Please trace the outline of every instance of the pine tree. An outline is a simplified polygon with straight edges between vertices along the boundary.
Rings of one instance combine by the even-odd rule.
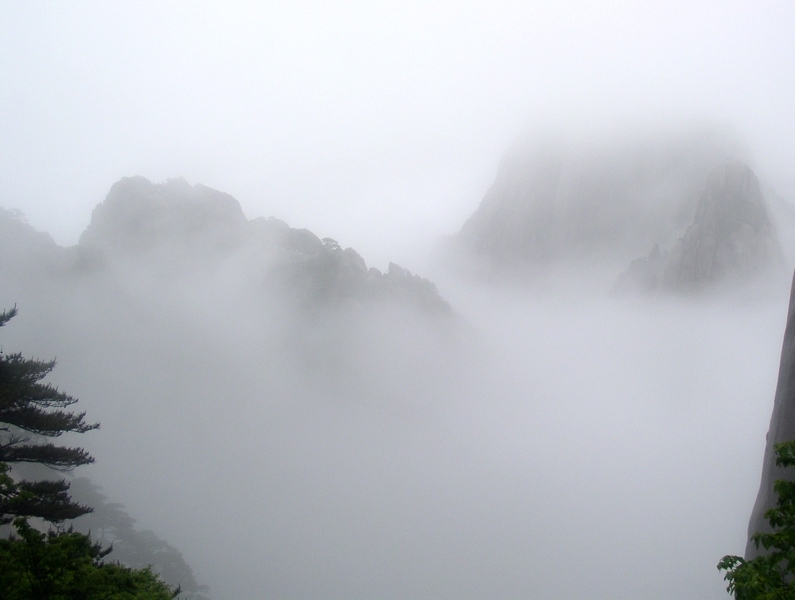
[[[65,471],[93,462],[93,458],[84,448],[59,446],[45,440],[70,432],[83,433],[97,428],[98,424],[85,423],[85,414],[66,410],[78,400],[41,381],[54,369],[55,362],[26,359],[20,354],[3,354],[0,349],[0,524],[13,523],[16,533],[0,540],[0,599],[63,598],[113,598],[135,600],[167,600],[180,595],[180,587],[173,589],[149,568],[137,569],[104,560],[113,548],[102,549],[101,543],[90,540],[90,536],[60,527],[44,533],[29,524],[28,517],[37,517],[58,525],[64,521],[92,512],[92,508],[72,501],[69,492],[70,484],[64,480],[13,481],[10,465],[22,463],[40,464],[59,471]],[[18,312],[14,309],[0,312],[0,328]]]
[[[16,517],[38,517],[56,524],[90,512],[91,508],[72,501],[68,493],[69,485],[65,480],[15,481],[10,477],[10,465],[22,463],[37,463],[63,472],[93,462],[93,458],[84,448],[60,446],[45,440],[70,432],[83,433],[97,428],[99,424],[90,424],[85,421],[85,413],[77,413],[66,410],[78,400],[42,380],[54,369],[55,361],[43,361],[25,358],[20,354],[4,354],[0,349],[0,524],[8,524]],[[18,313],[14,308],[0,313],[0,328]]]

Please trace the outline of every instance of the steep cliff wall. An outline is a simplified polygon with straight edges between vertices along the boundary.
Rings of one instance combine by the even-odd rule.
[[[500,164],[495,180],[476,211],[465,223],[457,237],[458,245],[472,256],[485,260],[493,270],[504,271],[530,266],[600,258],[625,264],[648,251],[655,242],[667,248],[680,237],[691,222],[707,175],[713,168],[736,154],[730,143],[712,132],[699,132],[694,134],[662,136],[631,140],[605,140],[585,144],[551,141],[521,141],[508,151]]]
[[[775,465],[774,444],[795,439],[795,277],[794,277],[781,355],[778,379],[770,425],[766,440],[766,445],[762,469],[761,483],[748,527],[748,541],[745,554],[747,558],[753,558],[760,553],[750,539],[753,534],[760,531],[770,531],[770,527],[764,517],[764,512],[775,505],[776,499],[773,489],[774,480],[784,478],[791,479],[795,478],[795,468],[783,469]]]
[[[745,283],[764,273],[785,263],[777,234],[756,176],[747,165],[739,161],[730,161],[716,167],[708,174],[692,222],[682,237],[666,252],[655,246],[648,257],[634,261],[620,277],[616,287],[620,289],[636,289],[651,291],[659,288],[674,291],[696,290],[721,282]]]

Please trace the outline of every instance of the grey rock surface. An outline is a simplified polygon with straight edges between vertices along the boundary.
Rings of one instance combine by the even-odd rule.
[[[187,245],[197,252],[202,248],[211,251],[234,246],[239,240],[247,220],[238,202],[232,196],[199,184],[192,186],[182,178],[169,180],[163,184],[154,184],[144,177],[124,177],[113,185],[105,200],[94,209],[90,223],[80,238],[80,246],[101,248],[106,253],[144,254],[161,245]]]
[[[750,278],[781,257],[781,249],[756,177],[748,165],[735,161],[720,166],[710,173],[692,224],[674,249],[664,275],[665,284],[670,287],[696,286],[728,277]]]
[[[757,497],[748,526],[748,540],[745,553],[746,560],[761,554],[751,539],[753,533],[771,530],[763,513],[775,505],[776,498],[773,488],[775,480],[784,478],[789,479],[795,478],[795,468],[783,468],[775,466],[774,444],[795,439],[795,278],[794,276],[782,348],[778,378],[772,414],[766,440],[766,446],[763,460],[761,481]]]
[[[757,178],[748,166],[738,161],[731,161],[714,168],[708,176],[691,224],[669,252],[664,252],[656,245],[648,257],[634,261],[620,277],[616,285],[617,290],[653,291],[659,289],[674,291],[698,290],[720,282],[746,283],[784,263],[782,250]]]
[[[502,160],[494,182],[474,214],[468,219],[455,239],[457,245],[470,255],[481,259],[493,270],[513,270],[528,265],[544,265],[595,258],[624,264],[647,251],[656,243],[666,248],[681,236],[692,221],[707,173],[736,153],[731,142],[712,132],[695,133],[635,141],[622,141],[576,145],[541,141],[517,143]]]
[[[154,288],[197,277],[222,277],[224,283],[286,298],[292,304],[312,309],[354,303],[362,304],[390,301],[425,311],[451,313],[450,305],[440,296],[432,283],[397,267],[376,278],[361,256],[352,248],[343,248],[331,238],[322,240],[309,230],[292,228],[274,217],[248,220],[237,201],[232,196],[199,184],[191,186],[183,179],[172,179],[157,185],[142,177],[128,177],[114,184],[105,200],[93,210],[91,221],[75,248],[61,248],[46,234],[37,232],[18,214],[11,211],[0,211],[0,260],[6,273],[18,273],[21,278],[75,277],[87,273],[99,278],[135,276],[140,282],[151,278]]]

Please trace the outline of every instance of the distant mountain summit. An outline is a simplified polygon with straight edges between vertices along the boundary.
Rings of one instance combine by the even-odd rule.
[[[465,223],[457,237],[461,247],[490,261],[492,267],[498,270],[526,265],[553,264],[591,256],[621,260],[649,251],[649,240],[664,241],[677,231],[683,231],[692,219],[697,199],[707,173],[731,155],[730,144],[714,134],[703,134],[664,139],[578,144],[546,140],[520,140],[508,151],[500,164],[495,180],[476,211]]]
[[[0,232],[7,232],[0,242],[0,249],[9,269],[15,266],[20,277],[37,272],[55,274],[65,277],[69,274],[134,273],[141,278],[153,277],[162,284],[196,276],[222,273],[234,274],[235,284],[265,293],[276,293],[290,298],[291,303],[307,307],[333,306],[342,303],[366,304],[378,301],[390,301],[432,312],[451,312],[450,306],[439,294],[433,283],[391,263],[385,273],[367,266],[363,258],[352,248],[343,248],[332,238],[320,239],[307,229],[294,229],[274,217],[247,219],[237,200],[227,194],[199,184],[191,185],[181,178],[155,184],[142,177],[126,177],[114,184],[104,201],[94,209],[89,225],[74,248],[59,248],[48,235],[36,232],[19,214],[9,211],[0,212]]]
[[[656,244],[648,258],[635,260],[617,282],[617,289],[637,289],[649,291],[659,288],[674,290],[698,289],[724,280],[748,281],[772,267],[783,263],[782,251],[756,176],[748,166],[738,161],[731,161],[716,167],[708,176],[691,225],[669,252],[662,252]]]
[[[237,200],[231,196],[200,184],[192,186],[182,178],[168,180],[163,184],[154,184],[144,177],[125,177],[112,186],[105,200],[94,209],[90,223],[80,238],[80,246],[100,248],[110,254],[144,254],[162,246],[185,246],[197,251],[200,247],[212,252],[222,251],[239,245],[247,220]]]
[[[713,281],[729,276],[750,277],[781,257],[781,250],[756,176],[748,166],[738,161],[733,161],[716,167],[708,177],[692,223],[685,234],[672,251],[672,258],[664,275],[670,286],[684,286]]]
[[[783,257],[775,228],[755,174],[737,158],[741,153],[730,139],[708,130],[685,135],[587,144],[562,143],[546,140],[520,141],[503,157],[494,182],[474,214],[467,220],[452,242],[460,266],[491,277],[526,277],[567,267],[604,267],[610,279],[622,273],[614,289],[660,289],[683,290],[733,278],[747,279]]]

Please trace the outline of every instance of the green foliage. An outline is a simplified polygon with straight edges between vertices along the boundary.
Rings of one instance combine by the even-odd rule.
[[[115,563],[106,563],[102,561],[110,550],[104,550],[87,536],[70,530],[44,534],[31,527],[25,518],[18,518],[13,522],[18,536],[0,540],[0,597],[9,600],[167,600],[179,595],[179,589],[172,590],[148,569],[135,570]]]
[[[62,480],[55,481],[47,480],[31,482],[27,481],[15,482],[9,474],[9,465],[0,462],[0,524],[4,525],[10,523],[16,516],[34,516],[55,523],[81,516],[91,511],[90,507],[72,501],[69,495],[69,484]]]
[[[206,586],[200,585],[179,550],[160,538],[152,531],[140,531],[135,526],[135,520],[126,511],[121,503],[109,502],[98,486],[86,478],[77,478],[71,481],[70,491],[76,499],[93,507],[93,512],[77,520],[74,525],[74,529],[91,535],[92,539],[104,545],[113,547],[112,559],[132,568],[141,568],[149,566],[163,581],[173,586],[179,586],[186,600],[208,600],[204,594],[208,591]]]
[[[795,600],[795,481],[777,480],[774,485],[774,490],[778,496],[777,505],[765,512],[765,517],[771,525],[772,533],[758,532],[751,537],[757,548],[763,547],[766,553],[749,561],[737,556],[724,556],[718,564],[718,569],[726,571],[725,579],[729,582],[727,589],[738,600]],[[776,465],[780,467],[795,467],[795,441],[775,444]]]
[[[50,384],[40,383],[54,368],[56,362],[26,359],[20,354],[5,355],[0,350],[0,526],[13,521],[16,534],[0,540],[0,598],[4,600],[167,600],[178,596],[180,589],[173,590],[149,568],[134,569],[116,562],[103,562],[113,546],[103,549],[101,543],[92,541],[89,535],[59,528],[42,533],[29,524],[27,517],[34,517],[57,524],[90,513],[91,507],[72,501],[69,493],[70,485],[64,480],[14,481],[9,464],[40,465],[62,471],[93,462],[94,458],[82,448],[65,447],[42,441],[69,432],[84,433],[99,426],[85,422],[85,414],[64,410],[78,401]],[[0,312],[0,328],[16,315],[16,308]]]
[[[54,368],[56,362],[27,359],[20,354],[5,354],[0,351],[0,524],[7,524],[17,517],[36,517],[55,523],[91,512],[89,507],[71,501],[68,491],[70,485],[64,480],[23,481],[15,482],[9,477],[9,464],[33,463],[64,471],[93,462],[93,458],[84,448],[59,446],[49,442],[43,442],[41,438],[55,438],[66,432],[83,433],[97,428],[98,424],[85,423],[85,413],[75,413],[65,409],[78,401],[50,384],[41,382]],[[6,325],[18,312],[14,309],[0,312],[0,327]]]

